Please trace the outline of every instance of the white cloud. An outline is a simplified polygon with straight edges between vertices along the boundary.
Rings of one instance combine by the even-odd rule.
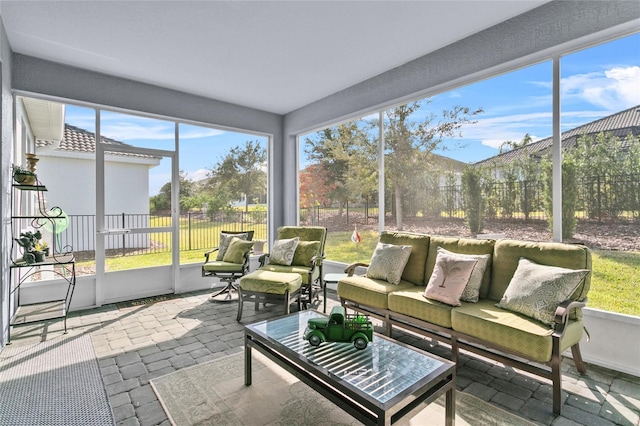
[[[528,132],[534,142],[535,141],[551,136],[552,112],[538,112],[526,114],[516,114],[480,119],[476,123],[463,126],[462,131],[464,139],[480,140],[483,145],[498,149],[506,141],[520,142]],[[562,130],[568,130],[610,114],[606,111],[594,111],[587,110],[562,113]]]
[[[629,66],[625,67],[616,67],[600,72],[594,72],[570,76],[561,80],[562,98],[568,100],[572,98],[584,101],[596,106],[604,108],[608,111],[615,112],[640,104],[640,66]]]
[[[208,177],[209,171],[209,170],[201,168],[195,171],[193,171],[185,172],[185,175],[186,179],[196,182],[204,179]]]

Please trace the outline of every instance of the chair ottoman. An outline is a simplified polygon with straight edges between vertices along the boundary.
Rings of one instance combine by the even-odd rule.
[[[276,303],[284,303],[285,314],[290,314],[290,305],[293,301],[297,301],[298,309],[300,311],[300,296],[302,281],[300,274],[296,273],[275,272],[263,270],[257,270],[244,276],[240,279],[238,292],[239,298],[237,321],[239,322],[241,318],[243,309],[243,304],[246,300],[255,302],[255,310],[259,311],[259,304]]]

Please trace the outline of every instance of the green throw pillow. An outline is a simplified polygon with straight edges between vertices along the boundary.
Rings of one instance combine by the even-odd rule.
[[[436,300],[454,306],[461,306],[460,299],[463,292],[469,281],[473,271],[477,263],[477,259],[464,258],[454,253],[443,251],[438,248],[435,266],[425,290],[424,297],[430,299]]]
[[[308,267],[312,266],[312,258],[317,255],[320,247],[320,241],[299,241],[293,257],[292,265],[308,266]]]
[[[461,301],[476,303],[479,299],[480,288],[482,283],[484,274],[491,254],[478,255],[455,253],[447,250],[441,247],[437,247],[437,253],[444,253],[464,259],[471,259],[477,261],[469,279],[469,280],[460,297]]]
[[[289,266],[291,265],[293,260],[296,249],[299,243],[299,237],[288,239],[281,239],[274,242],[273,246],[269,255],[269,264],[275,264]]]
[[[368,278],[384,280],[392,284],[399,285],[405,267],[411,254],[412,245],[395,245],[382,243],[378,242],[375,250],[372,256],[366,275]]]
[[[590,270],[575,270],[552,266],[541,265],[525,258],[520,258],[517,268],[501,300],[496,306],[526,315],[549,325],[554,325],[555,312],[559,304],[568,299],[585,277],[589,274]]]
[[[220,234],[218,250],[216,260],[219,261],[223,261],[226,252],[230,243],[233,238],[237,238],[243,240],[248,240],[248,233],[231,234],[225,233]]]
[[[253,241],[248,241],[235,237],[232,238],[223,258],[223,261],[226,262],[240,264],[244,262],[244,257],[251,249],[254,243]]]

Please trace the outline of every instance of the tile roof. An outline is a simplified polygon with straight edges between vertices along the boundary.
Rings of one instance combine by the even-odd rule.
[[[95,153],[96,143],[95,134],[86,130],[65,123],[64,135],[56,149],[58,151],[64,151],[84,153]],[[109,152],[109,155],[116,155],[141,158],[161,158],[153,156],[141,154],[136,154],[113,152]],[[102,144],[110,145],[131,146],[127,144],[107,137],[101,136]],[[56,141],[36,140],[36,147],[46,147],[54,145]]]
[[[578,137],[584,135],[596,135],[602,132],[610,133],[620,138],[624,138],[630,133],[634,135],[640,135],[640,104],[633,107],[564,132],[562,134],[562,143],[563,149],[569,148],[575,146]],[[553,141],[552,136],[521,147],[513,149],[484,160],[474,163],[476,165],[498,164],[503,165],[533,155],[540,157],[546,153],[552,147]]]

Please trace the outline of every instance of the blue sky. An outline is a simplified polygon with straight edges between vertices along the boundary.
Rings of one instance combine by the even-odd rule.
[[[436,114],[455,105],[483,108],[484,112],[476,117],[477,123],[463,127],[461,140],[446,141],[447,150],[439,153],[466,162],[474,162],[496,155],[501,144],[506,141],[520,141],[528,132],[535,140],[549,137],[551,133],[552,62],[547,61],[434,96],[428,108]],[[561,58],[562,129],[566,130],[640,104],[640,33],[567,55]],[[248,140],[259,140],[266,145],[266,138],[203,127],[180,124],[180,168],[192,181],[206,177],[206,172],[234,146],[243,146]],[[101,121],[102,135],[137,146],[173,150],[174,146],[174,124],[170,122],[103,111]],[[67,106],[65,122],[95,132],[93,109]],[[150,194],[154,195],[170,178],[170,164],[164,163],[150,171]],[[419,119],[428,111],[418,111],[415,118]]]

